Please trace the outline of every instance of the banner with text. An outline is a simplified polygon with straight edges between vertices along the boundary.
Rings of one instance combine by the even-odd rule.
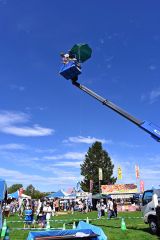
[[[101,185],[102,194],[110,194],[125,193],[136,193],[138,192],[137,185],[135,184],[115,184],[113,185]]]

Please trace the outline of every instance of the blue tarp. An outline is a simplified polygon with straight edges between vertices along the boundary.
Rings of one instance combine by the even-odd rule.
[[[49,198],[62,198],[66,196],[62,190],[60,190],[56,192],[47,196]]]
[[[90,229],[95,233],[99,235],[97,238],[99,240],[107,240],[107,236],[106,236],[101,228],[85,222],[84,221],[80,221],[77,227],[77,229]]]
[[[15,192],[7,195],[9,196],[6,198],[13,198],[18,199],[19,195],[19,191],[18,190]]]
[[[4,200],[6,195],[7,190],[7,186],[5,181],[1,179],[0,180],[0,201]]]
[[[30,232],[27,238],[27,240],[33,240],[37,237],[46,237],[57,236],[72,235],[76,235],[74,234],[78,233],[82,232],[80,233],[90,234],[94,234],[94,232],[90,229],[72,229],[70,230],[57,230],[47,231],[43,231],[35,232],[37,231]],[[96,237],[93,239],[97,240],[98,238]]]

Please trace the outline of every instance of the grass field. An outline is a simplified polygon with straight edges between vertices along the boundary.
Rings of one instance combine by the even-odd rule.
[[[73,221],[78,222],[80,218],[81,220],[84,219],[88,218],[93,220],[90,220],[90,223],[100,227],[102,228],[108,238],[108,240],[156,240],[160,239],[159,237],[151,234],[150,233],[147,225],[143,223],[143,219],[141,217],[141,212],[131,212],[119,213],[118,217],[124,217],[127,229],[126,231],[122,231],[120,225],[121,227],[121,219],[117,219],[107,220],[106,217],[103,219],[98,220],[97,217],[97,212],[93,212],[85,214],[79,213],[77,212],[73,215],[69,214],[52,217],[52,220],[57,220],[51,222],[51,228],[62,228],[64,222],[65,224],[66,222],[66,228],[72,228]],[[11,221],[19,221],[20,219],[16,216],[10,216],[7,220],[7,226],[9,227],[10,231],[10,240],[26,240],[27,236],[28,236],[29,230],[17,230],[14,228],[23,228],[23,223],[21,222],[8,222]]]

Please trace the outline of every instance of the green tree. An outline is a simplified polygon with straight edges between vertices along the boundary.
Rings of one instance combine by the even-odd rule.
[[[13,193],[17,191],[18,190],[24,186],[21,184],[13,184],[12,186],[8,187],[8,193]]]
[[[32,199],[38,199],[42,198],[47,195],[49,194],[41,192],[40,191],[35,189],[35,187],[31,184],[27,186],[25,192],[25,194],[31,196]]]
[[[25,194],[30,196],[33,197],[35,193],[35,191],[36,191],[34,186],[31,184],[27,186],[25,192]]]
[[[109,184],[113,184],[116,182],[117,178],[112,177],[114,166],[108,154],[102,147],[102,143],[97,141],[89,148],[89,149],[85,157],[83,164],[81,164],[81,175],[85,177],[84,178],[82,182],[81,180],[81,186],[82,190],[89,192],[90,190],[90,180],[93,180],[93,193],[97,193],[99,192],[99,168],[102,168],[103,175],[103,179],[100,183],[101,183],[101,185]]]

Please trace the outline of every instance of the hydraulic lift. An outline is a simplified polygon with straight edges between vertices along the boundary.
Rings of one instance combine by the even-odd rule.
[[[68,58],[65,58],[62,65],[59,73],[65,78],[68,80],[71,80],[72,84],[76,87],[83,91],[94,98],[95,99],[116,112],[133,123],[135,124],[143,130],[150,134],[152,138],[153,138],[157,141],[160,142],[160,127],[155,125],[154,123],[147,121],[143,121],[136,118],[113,103],[107,99],[104,98],[85,86],[77,82],[78,78],[82,71],[81,70],[81,64],[90,58],[92,53],[92,49],[90,48],[88,44],[75,44],[72,48],[67,55]],[[75,59],[73,61],[73,57],[74,55]]]

